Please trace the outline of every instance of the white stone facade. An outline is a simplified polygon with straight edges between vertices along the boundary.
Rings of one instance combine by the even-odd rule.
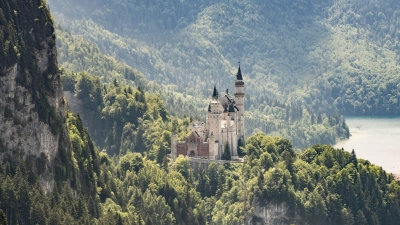
[[[222,155],[226,144],[228,142],[232,160],[238,158],[238,147],[239,139],[243,146],[245,144],[244,131],[244,99],[245,95],[244,90],[244,84],[240,67],[239,67],[235,82],[235,99],[233,98],[227,93],[220,97],[215,86],[209,106],[205,124],[203,123],[196,122],[189,125],[188,130],[189,134],[185,141],[177,142],[177,137],[174,133],[171,138],[171,154],[174,158],[180,154],[195,157],[201,157],[216,160],[222,159]]]

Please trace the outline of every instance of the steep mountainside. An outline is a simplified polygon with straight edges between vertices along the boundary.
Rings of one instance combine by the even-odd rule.
[[[181,118],[185,116],[204,120],[209,99],[212,91],[210,83],[205,87],[205,80],[189,86],[194,89],[182,94],[175,84],[156,84],[161,78],[149,83],[138,70],[146,70],[150,68],[142,64],[136,69],[118,60],[115,54],[105,55],[102,43],[117,51],[122,43],[124,49],[128,49],[137,44],[142,42],[124,38],[110,32],[90,21],[74,21],[72,25],[85,27],[82,31],[85,35],[74,32],[67,32],[69,28],[74,30],[73,26],[57,29],[58,59],[64,68],[78,73],[86,71],[100,78],[101,83],[110,84],[116,81],[120,84],[127,84],[140,87],[149,92],[160,94],[165,103],[165,107],[172,115]],[[246,114],[246,131],[247,135],[260,130],[272,135],[279,135],[289,138],[297,148],[303,148],[318,143],[325,143],[334,144],[336,140],[348,137],[348,129],[343,118],[340,114],[331,111],[326,113],[314,111],[307,105],[291,102],[280,101],[273,97],[269,96],[270,90],[266,89],[256,96],[252,95],[254,91],[251,82],[250,75],[245,72],[246,88],[246,98],[245,102]],[[223,88],[230,87],[233,83],[233,76],[225,83],[217,86]],[[126,54],[123,58],[127,61],[134,62],[141,59]],[[146,53],[148,49],[138,46],[133,50],[137,52]],[[86,114],[80,113],[85,124],[90,127]],[[90,110],[98,110],[103,106],[94,104]],[[74,82],[66,84],[68,90],[73,90]],[[198,85],[203,85],[204,89],[196,91]],[[228,73],[235,74],[236,71]],[[88,132],[93,132],[90,128]]]
[[[66,90],[74,91],[77,101],[82,101],[84,107],[97,107],[102,113],[91,111],[92,123],[106,123],[107,131],[94,125],[93,132],[103,132],[104,146],[122,137],[120,155],[112,158],[105,153],[98,151],[84,126],[80,116],[64,110],[60,84],[52,22],[48,9],[42,0],[0,0],[1,74],[1,117],[0,210],[0,224],[97,224],[101,225],[140,224],[170,225],[179,224],[266,224],[342,224],[346,225],[363,224],[397,224],[400,219],[400,183],[380,168],[362,159],[357,159],[355,152],[350,153],[324,145],[315,145],[300,153],[295,152],[290,141],[284,138],[272,137],[259,133],[248,138],[244,147],[245,159],[242,163],[210,164],[206,170],[199,168],[195,174],[188,158],[180,157],[170,161],[165,155],[171,131],[185,135],[184,131],[190,122],[190,118],[179,119],[170,117],[160,96],[121,84],[115,79],[111,84],[101,85],[99,77],[91,76],[87,72],[75,73],[67,70],[62,73]],[[266,111],[277,111],[289,121],[296,118],[311,119],[319,126],[330,123],[345,127],[344,119],[338,115],[327,117],[321,113],[316,116],[298,105],[285,106],[281,103],[264,98],[267,104]],[[91,55],[107,62],[113,73],[135,76],[136,71],[98,54]],[[43,180],[53,179],[52,186],[43,186]],[[46,149],[38,136],[45,138]],[[71,50],[63,53],[82,53]],[[94,52],[95,48],[82,48]]]
[[[97,0],[89,5],[79,0],[50,0],[49,3],[54,11],[57,22],[67,29],[97,44],[102,51],[144,72],[146,77],[159,83],[173,85],[181,92],[197,96],[208,96],[214,83],[227,85],[240,59],[243,70],[247,71],[246,86],[250,98],[263,95],[273,99],[308,105],[316,111],[320,110],[330,112],[337,110],[343,114],[388,114],[395,115],[400,111],[398,66],[399,58],[398,54],[399,22],[400,7],[395,0],[385,0],[378,3],[372,0],[364,1],[354,0],[348,1],[316,0],[296,1],[259,1],[255,0],[235,1],[220,0],[198,1],[122,1],[118,0],[108,1]],[[263,102],[257,101],[258,105],[266,106]]]
[[[96,200],[97,188],[104,189],[104,184],[97,184],[95,177],[100,176],[99,165],[99,155],[83,126],[79,117],[67,112],[62,92],[60,73],[57,61],[57,54],[53,22],[49,11],[44,1],[38,0],[20,0],[16,1],[0,0],[0,7],[0,187],[0,217],[10,224],[73,224],[73,219],[87,222],[99,214],[100,202]],[[87,202],[91,210],[86,213],[84,218],[82,209],[88,207],[82,202]],[[77,208],[77,214],[68,207]]]
[[[62,144],[66,130],[62,124],[65,118],[64,107],[60,78],[60,73],[58,69],[54,30],[50,14],[43,1],[1,1],[0,16],[0,110],[0,156],[5,152],[11,152],[17,155],[32,155],[39,156],[43,152],[50,160],[54,159],[60,147],[65,148],[66,146]]]

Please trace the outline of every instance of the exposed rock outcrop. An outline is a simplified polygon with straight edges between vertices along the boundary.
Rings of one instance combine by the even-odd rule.
[[[282,202],[278,203],[274,202],[264,204],[262,203],[258,203],[254,205],[253,213],[250,217],[246,222],[247,224],[258,225],[283,225],[296,224],[300,224],[301,218],[298,216],[290,217],[291,213],[289,211],[289,207],[286,203]]]
[[[50,124],[45,121],[40,120],[36,107],[37,102],[33,100],[32,92],[28,88],[17,83],[17,77],[19,72],[17,63],[15,65],[2,71],[3,76],[0,77],[0,110],[4,111],[0,115],[0,147],[2,153],[9,152],[26,155],[26,154],[39,156],[43,152],[47,155],[50,161],[54,158],[58,150],[60,136],[60,132],[54,132]],[[54,94],[47,96],[45,100],[55,110],[57,118],[64,118],[64,109],[63,98],[61,88],[59,83],[59,79],[54,79]],[[42,58],[40,56],[44,54],[34,54],[38,57],[36,61],[41,62],[40,69],[47,67],[46,57]],[[43,101],[44,99],[38,99],[38,101]],[[59,76],[58,73],[53,76]]]
[[[44,190],[49,190],[54,179],[53,172],[55,158],[60,148],[68,148],[68,141],[65,123],[65,110],[59,70],[58,66],[53,23],[50,14],[44,1],[36,0],[21,0],[17,1],[6,1],[1,3],[0,14],[0,115],[0,163],[6,154],[16,161],[31,155],[39,157],[45,155],[48,160],[45,173],[41,173],[40,181]]]

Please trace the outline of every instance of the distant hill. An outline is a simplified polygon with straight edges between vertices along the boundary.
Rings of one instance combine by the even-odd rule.
[[[151,92],[167,93],[164,98],[176,101],[169,95],[176,92],[162,90],[157,84],[146,81],[138,71],[100,52],[96,46],[79,37],[59,30],[54,34],[53,20],[44,0],[0,0],[0,224],[133,224],[173,225],[178,224],[311,224],[345,225],[364,224],[398,224],[400,217],[399,203],[400,187],[394,177],[366,160],[358,159],[354,151],[350,153],[324,145],[315,145],[300,152],[295,151],[288,139],[268,136],[261,132],[248,137],[243,149],[246,154],[243,162],[220,165],[211,162],[205,171],[201,166],[195,173],[189,159],[180,156],[173,160],[167,157],[171,133],[175,132],[184,137],[191,118],[178,119],[170,116],[161,97]],[[260,122],[252,116],[263,116],[267,122],[260,125],[267,127],[277,127],[282,131],[307,137],[293,140],[310,140],[318,136],[322,140],[346,130],[345,120],[337,113],[328,116],[321,112],[315,114],[307,107],[294,103],[287,104],[260,95],[247,102],[250,112],[263,110],[262,114],[246,114],[249,124]],[[77,115],[67,110],[70,104],[75,104],[90,111]],[[61,82],[65,91],[75,92],[68,103],[63,96]],[[88,132],[84,126],[84,117],[93,120]],[[97,75],[93,76],[86,72],[76,72],[69,70],[69,65],[72,70],[89,70]],[[57,59],[62,59],[65,69],[59,69]],[[56,34],[61,56],[57,57]],[[99,151],[94,141],[108,152]],[[183,96],[183,100],[193,100],[189,97]],[[176,106],[188,106],[176,102]],[[115,155],[110,158],[107,153]]]
[[[141,72],[117,60],[111,56],[106,55],[94,44],[75,34],[70,33],[59,27],[56,31],[57,36],[58,58],[64,69],[64,90],[73,91],[79,76],[68,75],[70,70],[76,73],[87,72],[100,78],[102,89],[111,84],[117,83],[141,88],[152,93],[159,94],[165,103],[165,107],[172,115],[180,118],[189,117],[195,120],[204,120],[209,99],[192,93],[181,93],[172,85],[160,85],[146,79]],[[263,131],[271,135],[277,135],[287,137],[291,140],[296,148],[303,148],[318,143],[334,143],[339,139],[347,138],[350,134],[343,117],[337,113],[316,113],[309,107],[294,103],[286,103],[270,98],[265,95],[260,95],[255,98],[246,94],[245,106],[246,110],[246,136],[258,131]],[[97,130],[113,130],[106,127],[105,122],[92,122],[93,115],[87,115],[79,110],[84,123],[95,141],[100,147],[105,138],[93,134],[99,134],[92,125],[96,123]],[[101,110],[102,105],[91,105],[91,110]],[[109,32],[103,30],[105,35],[98,37],[106,37]],[[233,84],[232,78],[228,84]],[[108,145],[107,150],[112,146]],[[85,98],[92,95],[88,94]]]
[[[66,1],[50,0],[50,5],[57,23],[71,34],[97,47],[98,53],[88,51],[77,54],[83,47],[69,48],[67,56],[61,48],[59,60],[65,66],[77,72],[97,67],[92,64],[80,65],[88,59],[85,54],[93,55],[104,54],[142,72],[145,77],[159,85],[167,108],[173,114],[181,117],[185,114],[204,118],[206,103],[215,84],[223,90],[233,90],[233,77],[240,60],[245,81],[247,120],[247,135],[259,130],[270,134],[288,137],[296,147],[302,148],[317,143],[334,143],[338,139],[347,137],[340,120],[329,120],[329,116],[343,115],[398,115],[400,109],[397,42],[398,38],[396,17],[398,8],[394,1],[385,1],[378,5],[370,1],[360,4],[356,1],[309,1],[297,2],[285,1],[273,2],[239,1],[96,1],[90,6],[83,2],[71,0]],[[291,109],[301,106],[310,112],[303,119],[288,109],[276,107],[289,105]],[[319,111],[330,121],[317,128],[313,124],[312,117],[316,118]],[[106,77],[109,82],[112,76],[131,79],[120,72],[107,75],[98,70],[89,73]],[[64,38],[63,45],[72,45]],[[73,54],[80,56],[74,62]],[[184,108],[173,107],[180,103]],[[100,62],[99,58],[94,58],[93,62]],[[288,116],[295,120],[287,120]]]
[[[399,48],[398,39],[400,35],[398,18],[400,14],[400,7],[395,0],[385,0],[378,3],[371,0],[361,2],[357,0],[343,1],[326,0],[322,1],[308,0],[300,2],[296,1],[257,1],[253,0],[237,1],[157,1],[93,1],[89,4],[81,1],[73,0],[64,1],[50,0],[49,3],[58,22],[64,27],[96,43],[102,51],[142,71],[146,77],[160,84],[176,85],[177,90],[205,97],[211,92],[212,84],[225,84],[230,81],[239,60],[246,78],[246,91],[253,97],[265,95],[270,98],[307,105],[314,109],[329,112],[336,110],[343,114],[368,115],[398,114],[400,109],[398,92]]]

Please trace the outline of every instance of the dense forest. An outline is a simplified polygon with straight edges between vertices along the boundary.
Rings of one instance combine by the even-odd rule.
[[[96,0],[94,5],[75,0],[62,1],[58,0],[48,0],[57,21],[64,28],[96,44],[101,51],[136,68],[140,69],[147,78],[186,94],[203,97],[208,97],[212,87],[208,84],[229,84],[239,60],[246,73],[246,92],[251,96],[264,95],[269,98],[283,102],[293,102],[311,107],[316,112],[320,111],[329,113],[337,110],[340,114],[351,115],[397,115],[400,109],[399,100],[398,74],[399,50],[399,6],[395,0],[373,1],[334,1],[330,0],[318,1],[313,0],[297,1],[269,1],[265,2],[253,0],[237,1],[215,0],[193,1],[122,1],[118,0],[108,1]]]
[[[149,155],[143,157],[141,153],[128,151],[125,155],[113,159],[95,148],[83,127],[79,117],[68,112],[67,123],[73,151],[64,156],[68,164],[57,166],[55,174],[55,184],[52,192],[44,193],[39,184],[38,177],[49,162],[31,157],[17,159],[9,157],[4,158],[0,168],[0,217],[12,224],[242,224],[246,221],[262,222],[263,218],[253,215],[254,208],[275,204],[282,204],[288,209],[282,224],[342,224],[346,225],[361,224],[397,224],[399,217],[400,186],[393,176],[364,160],[358,159],[354,153],[334,149],[327,145],[316,145],[300,153],[296,153],[287,139],[272,137],[259,133],[249,138],[245,149],[246,159],[244,164],[227,164],[219,166],[212,162],[206,170],[199,169],[195,174],[187,158],[179,157],[174,161],[163,160],[160,164]]]
[[[91,96],[98,96],[97,103],[87,104],[88,109],[80,111],[85,125],[98,124],[91,121],[86,121],[86,118],[93,118],[90,110],[101,111],[104,107],[102,102],[108,102],[103,97],[106,93],[104,88],[98,88],[98,93],[90,86],[107,86],[116,82],[122,86],[128,85],[139,87],[146,92],[160,95],[167,110],[174,116],[179,118],[190,117],[194,120],[205,120],[207,106],[209,100],[187,94],[181,94],[169,86],[162,85],[146,80],[141,72],[123,63],[103,54],[97,47],[78,36],[59,28],[57,34],[58,57],[63,66],[65,73],[63,84],[65,90],[75,93],[75,89],[79,90],[87,87],[77,87],[78,80],[83,78],[80,74],[88,72],[99,79],[93,78],[89,79],[85,84],[89,82],[100,82],[100,84],[90,84],[85,94],[81,94],[77,97],[84,101]],[[334,144],[337,140],[349,137],[349,132],[343,116],[336,112],[325,113],[320,111],[314,112],[312,108],[294,102],[284,103],[270,97],[265,93],[258,96],[246,95],[245,103],[246,115],[246,131],[247,135],[260,131],[289,138],[296,148],[303,148],[318,143]],[[115,120],[122,120],[119,115],[113,115]],[[123,95],[123,93],[115,93],[114,98],[118,95]],[[89,131],[94,138],[94,134],[89,127]],[[212,93],[210,88],[209,98]],[[233,84],[233,79],[229,82]]]
[[[149,141],[160,134],[163,144],[157,144],[158,147],[163,146],[169,153],[170,145],[170,132],[179,133],[179,138],[183,140],[186,136],[186,127],[197,118],[188,115],[182,120],[169,114],[166,105],[181,103],[171,98],[165,103],[159,95],[146,92],[141,87],[135,88],[117,83],[117,79],[107,85],[101,82],[99,77],[91,75],[86,72],[76,73],[65,69],[62,76],[64,89],[73,95],[69,100],[72,109],[79,113],[92,138],[100,148],[105,149],[111,155],[127,151],[124,146],[125,141],[131,148],[132,145],[143,146],[141,152],[149,151],[150,146],[154,146],[154,141]],[[259,110],[263,114],[248,113],[246,119],[246,126],[253,128],[255,132],[264,130],[272,135],[288,136],[297,148],[312,145],[316,143],[333,143],[339,138],[349,138],[349,131],[344,118],[337,113],[328,115],[322,113],[314,114],[311,110],[295,104],[285,104],[265,98],[263,102],[268,102],[266,108],[258,109],[253,107],[254,102],[246,102],[246,106],[250,111]],[[147,143],[143,145],[142,141]]]
[[[0,0],[0,20],[1,58],[0,70],[2,78],[11,75],[3,70],[14,64],[22,72],[16,81],[20,87],[26,88],[26,94],[31,94],[35,104],[32,108],[43,123],[48,124],[59,137],[57,152],[53,159],[44,153],[37,155],[19,151],[12,151],[0,142],[0,224],[178,224],[227,224],[262,223],[266,218],[256,212],[273,205],[284,209],[285,214],[278,218],[281,224],[342,224],[346,225],[363,224],[397,224],[400,219],[400,185],[391,174],[365,160],[359,159],[354,151],[350,153],[327,145],[314,145],[301,152],[296,151],[288,139],[269,136],[262,132],[258,132],[248,137],[245,146],[241,149],[244,156],[243,162],[218,165],[213,162],[205,169],[199,167],[196,171],[191,167],[190,159],[180,156],[173,160],[167,157],[170,133],[175,131],[184,138],[187,125],[194,119],[189,116],[180,119],[171,115],[156,84],[146,81],[139,72],[109,57],[99,54],[93,45],[93,54],[86,54],[108,63],[110,70],[118,73],[109,79],[106,70],[79,72],[66,69],[60,72],[55,55],[57,51],[49,52],[48,68],[40,73],[40,61],[32,56],[33,49],[40,49],[48,43],[55,43],[53,22],[44,0]],[[305,121],[313,128],[333,127],[337,133],[348,134],[343,116],[338,113],[326,114],[321,111],[314,113],[310,107],[294,102],[284,104],[276,99],[260,96],[247,101],[248,109],[259,107],[254,101],[266,102],[262,107],[267,115],[275,115],[294,127],[299,126],[298,121]],[[66,108],[81,108],[82,114],[76,114],[67,109],[60,114],[56,114],[48,101],[60,87],[60,73],[66,93],[72,93],[70,102],[63,101]],[[21,127],[25,121],[16,121],[12,114],[20,109],[4,107],[0,111],[0,117]],[[273,129],[275,119],[270,123],[263,124],[263,129]],[[42,181],[46,177],[54,180],[45,186]],[[311,131],[305,130],[301,135],[312,135]],[[285,130],[285,125],[281,125],[280,129]],[[291,132],[297,129],[286,129]]]

